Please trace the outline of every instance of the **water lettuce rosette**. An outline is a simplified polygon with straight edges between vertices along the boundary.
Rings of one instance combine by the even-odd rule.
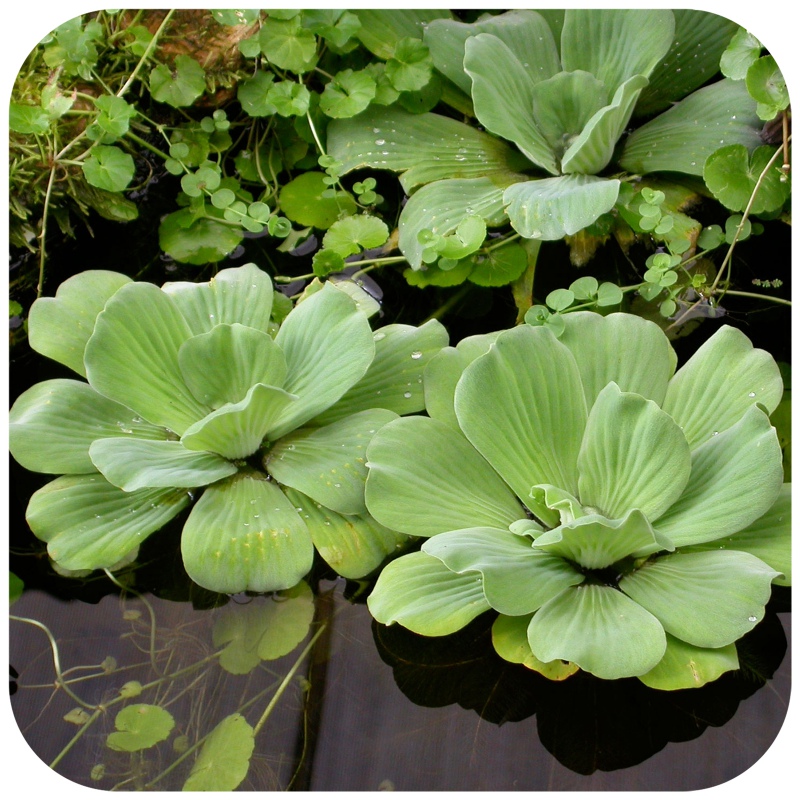
[[[368,446],[367,508],[380,523],[410,535],[427,538],[420,551],[401,556],[385,566],[367,602],[372,614],[382,624],[398,623],[420,634],[439,637],[458,630],[482,613],[494,609],[493,642],[499,655],[559,680],[580,669],[604,679],[636,677],[654,689],[698,687],[739,666],[735,642],[760,622],[773,585],[790,583],[790,490],[783,480],[781,448],[769,418],[784,390],[777,363],[736,328],[721,326],[676,373],[677,356],[659,326],[630,314],[569,313],[559,339],[548,328],[525,325],[499,333],[472,337],[442,351],[426,368],[428,415],[395,420],[383,427]]]
[[[54,297],[37,300],[29,315],[29,335],[32,348],[70,368],[87,380],[60,378],[40,382],[22,394],[11,408],[9,443],[14,458],[28,470],[60,475],[32,495],[25,515],[34,534],[48,544],[49,555],[60,568],[72,571],[112,568],[134,555],[141,542],[197,499],[182,529],[181,548],[185,569],[196,583],[218,592],[264,592],[292,588],[311,568],[315,550],[344,577],[360,577],[370,572],[406,538],[371,519],[364,504],[365,449],[372,435],[387,421],[424,408],[422,371],[430,356],[447,344],[447,334],[437,321],[423,326],[388,325],[373,333],[368,316],[347,293],[329,284],[297,303],[278,325],[272,312],[275,294],[269,275],[251,264],[222,271],[207,283],[171,282],[160,287],[105,270],[84,271],[63,283]]]

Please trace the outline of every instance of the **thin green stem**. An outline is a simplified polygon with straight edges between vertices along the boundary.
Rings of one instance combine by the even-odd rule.
[[[97,708],[87,721],[81,727],[75,735],[59,753],[49,765],[51,769],[54,769],[103,712],[103,708]]]
[[[736,290],[727,290],[726,294],[734,296],[738,296],[764,300],[774,303],[789,306],[793,305],[791,301],[783,298],[775,297],[763,294]]]
[[[468,284],[463,286],[460,290],[453,295],[443,304],[430,315],[422,324],[434,319],[440,319],[462,300],[471,288]]]
[[[46,255],[46,238],[48,214],[49,208],[55,177],[57,163],[55,160],[51,166],[43,205],[41,230],[39,236],[40,241],[39,256],[39,272],[37,286],[37,298],[41,297],[44,283],[44,274]]]
[[[161,158],[165,160],[169,158],[168,154],[152,145],[148,142],[130,130],[128,130],[125,136]]]
[[[154,50],[159,39],[175,12],[174,8],[167,12],[164,19],[145,50],[136,66],[127,80],[117,93],[117,97],[123,97],[135,80],[146,62]]]

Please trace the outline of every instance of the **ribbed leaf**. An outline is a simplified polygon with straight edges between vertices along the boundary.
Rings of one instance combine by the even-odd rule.
[[[422,254],[425,246],[419,242],[418,235],[424,228],[438,235],[446,235],[452,233],[464,218],[471,215],[478,215],[489,225],[500,225],[507,221],[503,205],[503,195],[505,188],[517,181],[525,179],[523,175],[511,173],[496,173],[491,177],[438,180],[420,188],[407,201],[401,212],[399,223],[399,247],[413,269],[422,269]]]
[[[95,466],[109,482],[127,492],[150,488],[196,488],[205,486],[235,473],[237,469],[235,465],[214,453],[187,450],[179,441],[155,441],[116,437],[95,440],[89,448],[89,454]]]
[[[708,440],[715,432],[720,433],[738,421],[749,408],[758,403],[765,407],[769,415],[775,410],[783,395],[783,384],[777,364],[768,352],[753,347],[749,339],[740,330],[724,325],[702,345],[670,381],[662,407],[681,427],[692,448]]]
[[[369,515],[341,515],[315,502],[309,496],[285,487],[285,493],[309,528],[315,548],[330,567],[343,577],[351,579],[358,579],[370,574],[389,556],[395,554],[400,547],[408,541],[408,537],[381,525]]]
[[[515,617],[499,615],[492,627],[492,641],[495,651],[504,659],[513,663],[520,663],[552,680],[563,680],[579,670],[577,665],[557,659],[546,663],[539,660],[531,652],[527,637],[527,629],[532,615],[517,616]]]
[[[558,486],[577,495],[577,459],[586,419],[586,409],[577,366],[571,354],[546,328],[523,325],[502,333],[488,352],[466,368],[455,392],[455,408],[459,423],[468,438],[521,499],[527,499],[533,485],[546,483]]]
[[[768,512],[781,491],[783,476],[781,452],[776,433],[765,414],[758,407],[751,407],[737,424],[710,439],[692,452],[692,472],[685,491],[680,498],[657,523],[657,528],[679,546],[698,544],[729,536],[742,530]]]
[[[591,408],[601,390],[611,381],[615,382],[623,392],[634,392],[661,405],[667,390],[667,385],[675,370],[677,357],[662,329],[654,323],[632,314],[616,313],[605,316],[591,312],[580,311],[564,315],[565,328],[558,340],[572,352],[578,366],[586,398],[587,408]]]
[[[367,476],[366,449],[374,434],[385,424],[397,418],[394,412],[384,409],[368,409],[319,428],[301,428],[282,438],[268,454],[265,465],[272,476],[281,483],[302,492],[328,508],[343,514],[362,514],[366,512],[364,497],[364,484]]]
[[[627,80],[636,75],[648,76],[668,52],[674,36],[675,22],[671,11],[650,9],[567,9],[561,36],[561,59],[565,71],[584,70],[597,76],[606,86],[610,96]]]
[[[598,508],[602,514],[611,519],[620,518],[633,509],[639,509],[649,520],[656,520],[678,500],[687,484],[692,469],[690,450],[682,431],[669,415],[660,409],[656,403],[637,394],[621,392],[613,381],[601,391],[590,411],[578,459],[579,495],[583,503]]]
[[[90,384],[102,394],[131,408],[151,423],[169,428],[180,435],[195,421],[205,416],[210,409],[197,401],[186,385],[181,375],[177,356],[179,348],[191,335],[188,325],[167,294],[150,283],[136,282],[120,287],[97,318],[94,331],[86,346],[85,363]]]
[[[564,589],[583,582],[585,576],[562,559],[531,547],[530,540],[501,529],[481,527],[443,533],[432,537],[423,544],[422,550],[440,560],[453,572],[460,574],[476,572],[482,576],[485,597],[490,606],[501,613],[514,616],[532,613]]]
[[[217,325],[207,333],[196,335],[184,342],[177,355],[182,375],[187,385],[199,402],[214,408],[241,401],[256,382],[280,387],[285,379],[287,368],[282,351],[268,333],[235,323]]]
[[[715,680],[727,671],[738,669],[739,663],[736,647],[732,644],[719,648],[702,648],[691,645],[667,634],[667,648],[663,658],[653,669],[638,678],[650,688],[661,690],[672,690],[697,688]]]
[[[417,552],[399,558],[391,562],[383,569],[367,602],[371,614],[379,622],[386,625],[397,623],[408,629],[425,636],[444,636],[459,630],[480,614],[490,609],[484,597],[480,578],[475,575],[459,575],[450,571],[440,560],[423,552]]]
[[[271,431],[286,414],[286,409],[298,402],[298,398],[281,389],[263,384],[256,384],[240,402],[223,405],[188,428],[181,440],[183,447],[195,451],[209,451],[229,459],[242,459],[254,454]]]
[[[25,516],[35,536],[48,543],[48,553],[60,566],[72,570],[90,570],[112,567],[138,546],[148,535],[162,527],[189,503],[190,495],[183,489],[149,489],[128,493],[110,484],[99,474],[60,477],[33,493]]]
[[[297,401],[288,407],[270,433],[270,438],[276,439],[315,417],[338,401],[366,372],[374,357],[375,349],[372,332],[367,318],[357,307],[351,298],[327,283],[323,289],[297,305],[284,320],[275,341],[283,350],[288,370],[284,385],[287,392],[297,395]]]
[[[367,450],[369,473],[366,486],[366,500],[369,511],[379,522],[395,530],[416,536],[430,536],[446,531],[475,526],[505,527],[524,516],[524,511],[510,490],[461,433],[438,421],[422,417],[400,418],[382,428],[375,436]]]
[[[412,114],[395,107],[370,106],[365,112],[353,118],[333,121],[328,125],[327,138],[329,154],[343,163],[342,173],[363,167],[401,171],[400,182],[408,194],[418,185],[447,178],[467,178],[482,177],[495,172],[511,172],[531,166],[528,160],[499,139],[459,121],[432,113]]]
[[[68,379],[52,379],[36,384],[25,392],[15,402],[9,414],[9,449],[16,460],[28,470],[56,474],[79,474],[93,472],[95,468],[89,455],[89,445],[98,438],[134,436],[139,439],[161,440],[167,438],[167,431],[144,421],[128,408],[102,396],[86,383]]]
[[[315,424],[326,424],[354,413],[372,408],[387,409],[401,415],[422,411],[425,407],[423,376],[427,364],[448,343],[448,332],[437,320],[430,320],[419,327],[395,323],[383,326],[374,333],[375,356],[365,375],[333,406],[315,418]]]
[[[543,134],[537,127],[533,116],[530,112],[534,107],[534,82],[531,78],[528,70],[502,40],[488,33],[483,33],[465,40],[464,68],[472,80],[472,97],[477,118],[487,130],[515,143],[520,150],[535,164],[551,174],[557,175],[559,171],[554,151]]]
[[[185,318],[193,335],[209,332],[215,325],[222,323],[232,324],[237,323],[268,332],[273,299],[273,285],[268,275],[254,264],[247,264],[241,267],[222,270],[211,280],[204,283],[182,282],[168,282],[161,288],[170,296]]]
[[[525,238],[556,240],[576,233],[594,222],[603,214],[612,209],[618,196],[620,183],[617,179],[607,179],[589,175],[572,174],[551,178],[514,183],[504,191],[504,201],[512,227]]]
[[[308,529],[295,508],[275,484],[259,477],[239,474],[206,489],[191,513],[184,527],[181,543],[184,565],[190,577],[200,585],[212,591],[234,593],[246,591],[265,592],[287,589],[297,584],[311,568],[314,550]]]
[[[104,307],[108,299],[122,286],[132,281],[127,275],[103,270],[86,270],[65,280],[57,289],[55,297],[39,297],[31,307],[28,319],[28,334],[31,347],[36,351],[68,367],[85,378],[84,355],[86,344],[93,331],[97,316]]]
[[[653,615],[614,588],[589,583],[567,589],[535,613],[528,629],[528,641],[535,656],[545,662],[561,659],[573,662],[582,669],[604,679],[614,679],[642,675],[654,667],[662,658],[666,647],[666,637],[663,627]]]
[[[397,41],[406,37],[421,38],[426,27],[435,20],[443,18],[449,19],[451,12],[444,10],[422,9],[359,9],[353,11],[362,23],[356,35],[367,49],[382,59],[387,60],[393,56]]]
[[[756,103],[749,95],[743,81],[733,81],[725,79],[700,89],[638,129],[626,139],[619,162],[626,171],[640,174],[662,171],[676,171],[701,177],[705,161],[710,154],[724,145],[741,144],[752,150],[763,143],[759,135],[763,123],[756,114]]]
[[[679,553],[665,556],[646,564],[620,581],[620,589],[659,619],[667,633],[698,647],[722,647],[735,641],[754,627],[763,618],[765,605],[771,595],[771,583],[776,573],[759,559],[747,553],[720,550],[715,552]]]

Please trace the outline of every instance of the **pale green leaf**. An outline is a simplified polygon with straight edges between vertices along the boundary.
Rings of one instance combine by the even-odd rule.
[[[541,661],[531,652],[527,637],[527,629],[532,615],[517,616],[515,617],[500,615],[492,626],[492,642],[495,650],[504,660],[522,664],[526,667],[539,673],[551,680],[562,681],[579,670],[577,665],[557,659],[546,663]]]
[[[109,482],[127,492],[153,488],[195,488],[204,486],[237,472],[236,466],[215,453],[211,453],[188,450],[179,441],[158,441],[144,440],[132,437],[97,438],[89,448],[89,454],[95,466]]]
[[[459,630],[490,607],[483,594],[480,577],[471,574],[461,575],[452,572],[438,559],[423,552],[417,552],[399,558],[389,563],[382,571],[367,601],[370,612],[377,621],[386,625],[397,623],[416,633],[427,636],[444,636]]]
[[[565,328],[559,339],[572,353],[578,366],[585,394],[587,407],[591,408],[601,390],[611,381],[615,382],[623,392],[634,392],[660,404],[664,401],[668,383],[675,371],[677,357],[662,329],[654,323],[632,314],[616,313],[605,316],[587,311],[578,311],[564,316]]]
[[[266,592],[288,589],[297,584],[312,567],[314,549],[308,529],[295,508],[276,485],[262,477],[240,473],[206,489],[189,516],[183,530],[181,548],[186,571],[195,582],[212,591],[232,594],[245,591]]]
[[[150,283],[136,282],[121,287],[107,303],[104,310],[98,315],[94,331],[86,346],[85,361],[89,383],[102,394],[131,408],[153,424],[164,426],[180,434],[195,421],[205,416],[209,409],[196,400],[181,377],[177,354],[180,347],[191,335],[187,323],[168,295]]]
[[[359,214],[344,217],[332,223],[323,238],[323,247],[338,253],[343,257],[359,253],[364,249],[370,249],[383,245],[389,237],[389,230],[385,222],[377,217],[366,214]]]
[[[106,145],[97,145],[91,149],[89,157],[82,163],[81,167],[86,181],[92,186],[111,192],[121,192],[127,188],[135,175],[135,164],[132,156],[118,147]]]
[[[383,427],[371,442],[367,452],[369,471],[366,487],[366,500],[369,511],[379,522],[395,530],[417,536],[430,536],[446,531],[475,526],[505,527],[525,515],[520,505],[512,493],[483,458],[461,434],[443,423],[423,417],[409,417],[396,420]]]
[[[448,10],[394,8],[390,9],[377,9],[359,8],[354,11],[361,24],[356,35],[364,46],[371,52],[384,60],[390,59],[393,55],[397,44],[401,39],[409,37],[420,38],[428,24],[439,18],[450,18],[451,14]]]
[[[187,779],[182,787],[184,791],[234,791],[246,777],[255,745],[255,731],[241,714],[235,713],[224,718],[212,731],[204,743]]]
[[[710,438],[692,452],[692,472],[686,489],[679,499],[657,522],[657,528],[678,546],[698,544],[729,536],[743,529],[768,512],[780,493],[783,482],[782,457],[777,435],[768,418],[758,407],[751,407],[735,425]]]
[[[273,297],[273,286],[269,275],[254,264],[250,263],[239,267],[222,270],[207,282],[197,283],[180,281],[164,283],[162,290],[167,293],[184,316],[193,335],[209,332],[215,326],[220,323],[231,324],[237,323],[265,332],[269,331]]]
[[[731,644],[752,629],[764,617],[764,607],[770,597],[772,580],[778,574],[757,558],[747,553],[723,550],[712,552],[678,553],[664,556],[646,564],[620,581],[620,589],[657,618],[668,633],[694,646],[716,648]]]
[[[350,193],[338,191],[333,198],[323,197],[323,193],[330,188],[324,182],[325,175],[319,172],[311,171],[302,173],[284,185],[280,190],[279,201],[281,211],[287,218],[304,226],[311,226],[322,229],[327,229],[342,215],[354,214],[357,209],[355,201]]]
[[[656,520],[679,499],[689,480],[692,467],[690,449],[679,426],[654,402],[634,393],[621,392],[617,384],[612,382],[601,391],[590,411],[578,459],[578,493],[583,503],[599,509],[600,513],[611,519],[621,518],[631,509],[639,509],[649,519]]]
[[[551,178],[514,183],[504,191],[504,204],[513,228],[525,238],[556,240],[576,233],[596,221],[600,216],[613,208],[618,196],[620,184],[619,180],[602,178],[591,175],[572,174]]]
[[[738,421],[749,408],[758,403],[765,407],[768,414],[775,410],[783,395],[783,384],[778,366],[768,352],[753,347],[749,339],[740,330],[724,325],[699,348],[670,381],[662,407],[681,427],[692,449],[707,440],[716,432],[720,433]]]
[[[84,355],[86,344],[93,331],[97,316],[103,309],[108,299],[122,286],[132,281],[129,277],[120,273],[102,270],[86,270],[65,280],[58,288],[54,297],[40,297],[31,305],[28,321],[28,334],[31,347],[38,352],[66,366],[85,378]]]
[[[147,704],[135,704],[124,707],[116,716],[115,721],[116,731],[108,735],[106,743],[111,750],[127,752],[137,752],[148,748],[166,739],[174,727],[175,721],[170,712],[160,706]]]
[[[638,678],[651,689],[670,690],[697,688],[715,680],[725,672],[738,669],[739,663],[736,647],[732,644],[719,648],[702,648],[694,646],[667,634],[667,647],[663,658],[653,669]]]
[[[362,514],[366,512],[364,500],[364,484],[367,476],[366,449],[372,437],[381,426],[398,417],[394,412],[384,409],[368,409],[318,428],[301,428],[283,437],[269,452],[265,460],[265,467],[276,480],[307,495],[332,510],[344,514]]]
[[[77,474],[93,472],[95,468],[89,456],[89,446],[94,440],[113,436],[157,440],[167,438],[167,431],[144,421],[129,409],[100,395],[87,383],[66,379],[52,379],[36,384],[25,392],[15,401],[9,416],[9,446],[13,457],[28,470],[57,474]]]
[[[385,73],[392,84],[398,91],[417,91],[422,89],[431,78],[433,64],[428,48],[419,38],[411,37],[404,37],[396,42],[393,56],[386,62]]]
[[[743,28],[739,28],[720,59],[720,69],[725,76],[735,80],[741,80],[745,78],[750,67],[759,57],[763,49],[762,43],[752,34]]]
[[[229,225],[208,217],[196,219],[191,208],[184,208],[167,215],[162,219],[158,231],[159,245],[164,252],[178,262],[197,265],[204,265],[221,261],[234,251],[243,240],[243,231],[241,227]]]
[[[33,493],[25,516],[31,529],[38,538],[48,543],[48,551],[52,559],[64,568],[72,570],[90,570],[113,567],[139,545],[148,535],[162,527],[190,502],[189,493],[182,489],[148,489],[130,493],[124,492],[97,474],[61,476]]]
[[[326,116],[336,119],[350,118],[365,110],[376,95],[376,81],[368,72],[346,69],[339,72],[326,84],[319,101],[319,106]]]
[[[489,351],[466,368],[455,392],[455,410],[461,428],[472,443],[520,498],[527,499],[532,486],[548,482],[577,495],[577,459],[587,415],[578,368],[572,355],[546,328],[523,325],[500,334]]]
[[[559,659],[573,662],[586,671],[607,680],[641,675],[653,668],[663,657],[666,646],[666,635],[660,622],[646,610],[614,588],[595,584],[587,583],[564,590],[535,613],[528,629],[528,640],[533,654],[542,661],[547,662]]]
[[[270,16],[262,23],[259,35],[259,39],[262,52],[269,62],[281,69],[297,73],[304,73],[312,68],[316,60],[316,38],[311,31],[302,27],[298,19],[283,20]]]
[[[180,54],[175,57],[174,70],[163,64],[159,64],[150,72],[149,81],[149,88],[154,100],[166,103],[175,108],[192,105],[196,99],[202,95],[206,88],[206,80],[204,68],[189,55]]]
[[[421,550],[443,562],[451,572],[462,574],[476,572],[481,574],[485,597],[490,606],[501,613],[515,616],[532,613],[564,589],[583,582],[585,576],[563,559],[532,547],[529,539],[501,529],[486,527],[477,527],[442,533],[427,539]]]

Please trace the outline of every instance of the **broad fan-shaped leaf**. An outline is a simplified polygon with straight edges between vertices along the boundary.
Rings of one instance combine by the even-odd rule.
[[[739,663],[736,647],[732,644],[719,648],[699,648],[667,634],[667,647],[663,658],[653,669],[638,678],[646,685],[657,690],[671,690],[697,688],[715,680],[727,671],[738,669]]]
[[[132,280],[127,276],[116,272],[101,270],[87,270],[71,277],[60,284],[54,297],[39,297],[30,308],[28,323],[28,334],[31,347],[38,352],[66,366],[85,378],[84,355],[86,344],[93,331],[97,316],[103,309],[108,299],[120,288]]]
[[[600,216],[613,208],[618,196],[620,181],[575,173],[552,178],[514,183],[504,191],[504,204],[513,228],[525,238],[556,240],[576,233],[596,221]]]
[[[657,618],[667,632],[684,641],[699,647],[722,647],[739,639],[763,618],[765,605],[771,595],[771,583],[777,573],[757,558],[748,553],[720,550],[715,552],[677,553],[665,556],[646,564],[620,581],[620,589]]]
[[[170,712],[160,706],[147,704],[134,704],[125,707],[116,715],[115,722],[116,731],[108,735],[106,742],[107,746],[113,750],[127,752],[136,752],[149,748],[168,737],[175,725],[175,721]]]
[[[297,584],[311,568],[314,550],[308,529],[295,508],[275,484],[261,477],[240,473],[206,489],[189,516],[183,530],[181,548],[185,568],[190,577],[202,586],[216,592],[235,593],[244,591],[265,592],[287,589]]]
[[[633,393],[622,392],[613,381],[601,391],[590,411],[578,459],[579,481],[579,495],[583,503],[598,508],[602,514],[612,519],[620,518],[632,509],[639,509],[649,520],[656,520],[678,499],[689,481],[691,466],[690,449],[680,428],[669,415],[660,409],[656,403]]]
[[[32,494],[25,517],[35,535],[47,543],[50,556],[62,567],[72,570],[90,570],[113,567],[139,545],[150,534],[159,529],[189,504],[190,496],[185,489],[147,489],[135,492],[124,492],[97,474],[61,476]]]
[[[544,662],[560,659],[573,662],[582,669],[604,679],[614,679],[644,674],[654,667],[662,658],[666,648],[666,637],[663,627],[653,615],[613,587],[586,583],[565,590],[535,613],[528,629],[528,640],[534,655]]]
[[[304,73],[311,69],[316,61],[316,38],[312,32],[302,26],[298,18],[283,20],[270,16],[262,24],[259,34],[261,51],[268,61],[280,69],[298,73]]]
[[[446,10],[437,10],[425,8],[394,8],[390,9],[360,8],[354,11],[361,24],[356,36],[368,50],[383,60],[389,60],[393,55],[397,42],[406,37],[420,38],[428,24],[439,18],[450,18],[451,14]]]
[[[153,488],[195,488],[204,486],[231,475],[237,471],[236,466],[215,453],[188,450],[179,441],[161,441],[143,440],[131,437],[98,438],[90,445],[89,454],[95,466],[109,482],[127,492]]]
[[[366,500],[369,511],[380,522],[395,530],[417,536],[431,536],[446,531],[479,525],[504,528],[525,514],[512,493],[489,465],[459,432],[441,422],[423,417],[411,417],[396,420],[383,427],[375,436],[367,450],[369,471],[366,487]]]
[[[241,783],[247,774],[255,744],[255,731],[241,714],[235,713],[223,719],[212,731],[205,741],[188,777],[183,786],[183,791],[234,791]]]
[[[185,318],[193,335],[209,332],[216,325],[221,323],[232,324],[237,323],[268,333],[273,300],[273,284],[267,273],[251,263],[241,267],[225,269],[206,283],[183,282],[166,282],[162,288],[170,297]]]
[[[25,468],[33,471],[56,474],[77,474],[93,472],[95,468],[89,455],[89,445],[98,438],[134,436],[138,439],[162,440],[167,438],[167,430],[144,421],[128,408],[102,396],[86,383],[68,379],[53,379],[36,384],[25,392],[15,401],[9,416],[9,447],[15,459]]]
[[[484,527],[445,532],[430,538],[423,544],[422,550],[443,562],[452,572],[460,574],[474,572],[481,573],[485,597],[490,606],[501,613],[516,616],[533,612],[565,588],[582,583],[585,576],[561,558],[531,547],[530,541],[507,530]]]
[[[438,559],[422,551],[404,556],[389,563],[382,571],[367,601],[370,612],[377,621],[387,625],[399,623],[408,629],[425,636],[442,636],[455,632],[489,608],[483,593],[480,577],[473,574],[459,575],[451,571]]]

